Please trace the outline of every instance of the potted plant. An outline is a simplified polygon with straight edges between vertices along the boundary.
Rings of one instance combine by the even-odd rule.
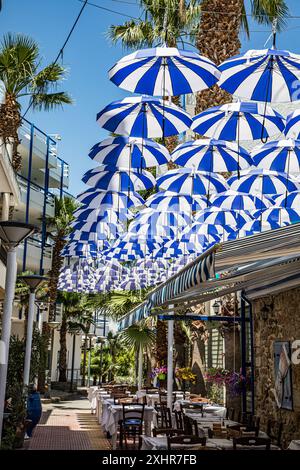
[[[177,379],[178,379],[184,391],[186,391],[186,386],[192,384],[196,383],[196,374],[193,373],[191,368],[189,367],[183,367],[181,368],[177,368],[175,371],[175,375]]]
[[[151,378],[153,379],[157,378],[160,382],[165,380],[166,379],[167,371],[167,367],[165,366],[159,366],[161,367],[157,367],[153,369],[152,368]]]

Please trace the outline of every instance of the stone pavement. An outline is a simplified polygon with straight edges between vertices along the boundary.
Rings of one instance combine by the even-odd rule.
[[[91,414],[88,400],[85,398],[75,400],[62,402],[55,404],[43,404],[43,414],[40,423],[35,429],[33,436],[29,441],[26,441],[25,447],[30,450],[106,450],[110,449],[110,443],[105,437],[95,416]]]

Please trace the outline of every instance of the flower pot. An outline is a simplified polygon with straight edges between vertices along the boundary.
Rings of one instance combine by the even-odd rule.
[[[161,374],[157,374],[159,375],[157,376],[159,380],[165,380],[166,376],[167,375],[163,373],[159,373]]]

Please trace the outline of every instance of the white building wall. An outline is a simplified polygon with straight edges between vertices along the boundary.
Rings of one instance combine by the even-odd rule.
[[[55,330],[54,331],[53,349],[52,366],[51,377],[51,381],[58,381],[58,365],[60,346],[60,342],[59,331]],[[75,347],[74,364],[74,380],[79,379],[80,375],[79,374],[80,370],[81,356],[81,335],[76,335]],[[73,337],[71,334],[67,334],[67,359],[68,379],[70,379],[72,364]]]

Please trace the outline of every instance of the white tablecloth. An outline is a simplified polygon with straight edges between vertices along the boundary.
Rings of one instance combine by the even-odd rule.
[[[300,450],[300,440],[292,440],[289,445],[288,448],[288,450]]]
[[[123,415],[123,405],[115,405],[104,402],[102,408],[102,425],[105,431],[109,433],[112,437],[112,446],[114,450],[116,446],[118,424],[119,420],[121,420]],[[154,421],[155,424],[155,412],[153,408],[149,406],[145,406],[144,412],[145,434],[149,436],[151,435],[151,423]]]

